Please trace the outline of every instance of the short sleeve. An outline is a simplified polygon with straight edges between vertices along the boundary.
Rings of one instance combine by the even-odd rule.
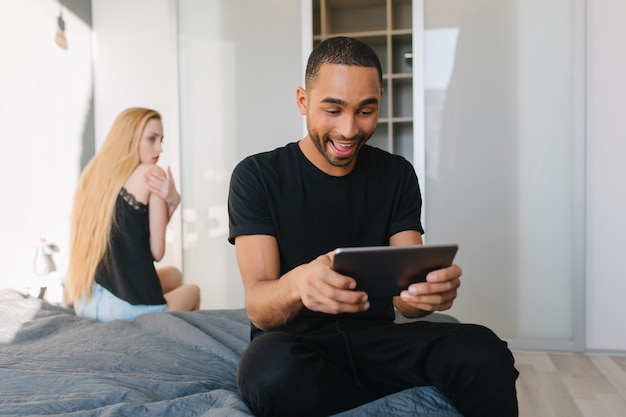
[[[233,245],[236,237],[241,235],[262,234],[275,236],[275,230],[272,220],[268,203],[268,198],[265,192],[266,188],[262,175],[262,171],[254,157],[248,157],[239,163],[235,168],[231,177],[228,199],[229,229],[228,241]]]
[[[407,160],[403,159],[398,185],[399,189],[397,195],[399,197],[393,214],[393,218],[390,225],[390,234],[392,235],[405,230],[416,230],[421,234],[425,234],[421,222],[421,216],[422,202],[421,193],[417,176],[413,167]]]

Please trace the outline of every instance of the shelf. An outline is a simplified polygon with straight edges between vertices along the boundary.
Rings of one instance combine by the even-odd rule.
[[[369,45],[379,57],[383,73],[383,84],[384,92],[379,114],[379,124],[369,143],[387,151],[400,154],[411,161],[413,156],[413,82],[412,41],[413,34],[412,9],[412,0],[313,0],[313,46],[328,38],[336,36],[345,36],[355,38]]]
[[[394,123],[395,124],[403,124],[401,123],[408,124],[412,124],[413,122],[413,118],[411,117],[394,117],[390,119],[386,117],[384,118],[380,117],[382,118],[379,118],[379,125],[382,124]]]
[[[392,62],[391,68],[393,73],[403,73],[412,74],[412,56],[413,52],[412,47],[412,34],[402,35],[392,36],[392,52],[391,56]]]
[[[413,117],[413,107],[412,78],[396,78],[391,85],[390,98],[393,104],[393,108],[392,117],[397,118]]]
[[[319,8],[320,34],[331,33],[337,34],[342,33],[360,32],[381,30],[382,31],[387,30],[386,21],[386,4],[385,0],[322,0],[313,2],[320,5]]]
[[[365,41],[375,42],[378,41],[386,43],[388,32],[384,30],[377,31],[367,31],[347,32],[327,33],[324,35],[318,34],[313,36],[314,41],[320,41],[331,37],[342,36],[350,37]]]
[[[413,123],[408,123],[406,124],[398,124],[394,125],[393,140],[392,147],[393,145],[394,153],[402,155],[407,159],[412,160],[413,150]]]
[[[392,0],[392,31],[400,30],[404,29],[405,30],[411,31],[413,26],[412,17],[412,0]]]

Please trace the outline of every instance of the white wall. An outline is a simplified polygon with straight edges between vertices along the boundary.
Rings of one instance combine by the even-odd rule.
[[[587,318],[586,326],[587,348],[593,350],[626,350],[626,328],[624,321],[626,314],[626,269],[623,262],[626,251],[626,190],[626,56],[626,50],[623,45],[626,35],[626,0],[587,0],[588,19],[587,54],[587,202]]]
[[[86,134],[93,141],[90,122],[92,92],[91,43],[91,30],[89,24],[64,7],[63,12],[68,49],[61,49],[55,42],[60,5],[57,0],[42,0],[16,1],[0,0],[0,262],[0,287],[28,287],[33,280],[32,265],[38,238],[43,237],[59,246],[61,252],[54,256],[58,269],[57,274],[62,277],[67,267],[71,206],[80,168],[83,138]]]
[[[177,186],[180,192],[179,136],[177,66],[175,0],[92,0],[94,40],[94,81],[96,146],[99,147],[104,140],[115,117],[125,108],[136,106],[153,108],[162,114],[164,128],[164,150],[159,163],[164,168],[171,165]],[[181,210],[177,210],[168,225],[166,254],[161,263],[182,267],[182,253],[180,241]]]

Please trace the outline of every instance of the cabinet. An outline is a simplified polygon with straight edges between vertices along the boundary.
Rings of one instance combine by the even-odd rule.
[[[312,0],[313,22],[313,42],[314,46],[323,40],[335,36],[348,36],[358,39],[372,47],[380,59],[383,72],[383,85],[384,91],[378,128],[368,143],[393,153],[402,155],[409,160],[413,161],[413,112],[412,23],[412,0]]]

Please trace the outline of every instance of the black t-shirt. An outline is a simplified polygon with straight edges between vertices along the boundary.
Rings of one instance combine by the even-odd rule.
[[[388,245],[391,236],[404,230],[415,230],[423,234],[420,218],[422,201],[416,175],[412,165],[404,158],[367,145],[361,147],[354,170],[342,177],[330,176],[317,168],[304,156],[297,143],[291,143],[278,149],[248,157],[238,164],[232,175],[228,203],[230,232],[228,239],[232,244],[237,236],[260,234],[275,236],[280,254],[281,275],[296,267],[338,247]],[[326,321],[333,318],[325,314],[303,309],[285,329],[295,331],[311,330],[312,322]],[[367,312],[349,315],[356,317],[393,319],[393,307],[390,299],[371,300],[372,306]]]
[[[149,227],[148,206],[136,200],[126,189],[122,188],[117,198],[115,212],[116,222],[112,227],[109,248],[96,270],[95,281],[116,296],[134,305],[158,305],[166,303],[158,276],[155,269],[149,241],[150,235]]]

